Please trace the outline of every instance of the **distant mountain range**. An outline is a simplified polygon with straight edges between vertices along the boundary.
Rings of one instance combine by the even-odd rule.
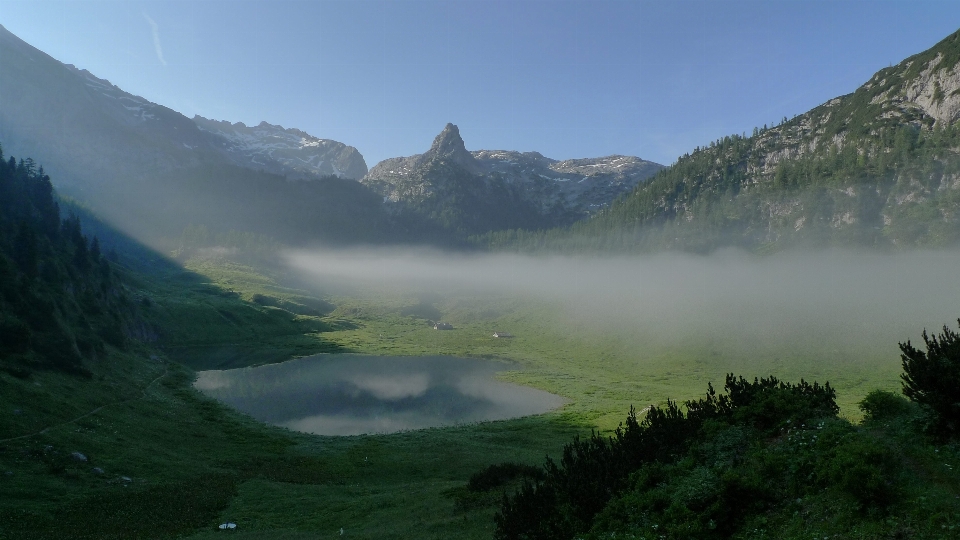
[[[757,128],[751,136],[731,135],[694,150],[593,217],[569,229],[533,234],[511,232],[493,233],[485,240],[488,245],[524,249],[589,249],[595,245],[614,250],[651,249],[688,249],[700,251],[733,245],[755,250],[781,249],[793,246],[846,246],[894,249],[911,246],[957,246],[960,240],[960,32],[954,33],[928,50],[878,72],[853,93],[834,98],[808,112],[773,126]]]
[[[624,156],[559,161],[547,158],[538,153],[497,150],[467,151],[457,126],[448,123],[427,152],[408,157],[390,158],[378,164],[360,181],[383,196],[385,203],[395,205],[399,209],[417,212],[448,227],[471,234],[512,227],[541,228],[568,224],[602,208],[660,170],[663,166],[640,158]]]
[[[54,178],[59,192],[83,201],[107,221],[156,246],[173,247],[188,224],[209,226],[213,231],[247,231],[272,236],[288,244],[411,241],[404,226],[386,212],[379,197],[355,181],[367,171],[361,155],[353,147],[265,124],[253,128],[185,117],[175,111],[126,92],[84,70],[62,64],[0,27],[0,142],[6,155],[32,158]]]
[[[263,122],[254,127],[249,127],[240,122],[232,124],[226,121],[209,120],[200,116],[194,116],[193,120],[202,131],[211,135],[213,146],[220,145],[233,164],[250,168],[257,168],[296,179],[310,179],[320,176],[335,176],[357,180],[367,174],[367,166],[362,155],[355,148],[336,141],[318,138],[295,128],[288,129]]]
[[[385,160],[369,170],[356,148],[264,122],[254,127],[184,115],[124,91],[87,72],[58,62],[0,27],[0,142],[6,155],[30,156],[58,181],[58,191],[82,200],[108,221],[142,239],[170,246],[189,225],[264,234],[290,244],[425,242],[455,245],[470,237],[485,245],[528,249],[571,245],[619,250],[671,248],[705,250],[732,244],[758,250],[800,246],[864,246],[883,249],[910,246],[960,245],[960,33],[951,35],[932,48],[880,71],[852,94],[835,98],[804,114],[746,136],[730,135],[681,157],[669,168],[631,156],[559,161],[531,152],[466,149],[457,127],[449,123],[424,154]]]
[[[184,115],[127,92],[85,70],[63,64],[27,44],[0,26],[0,142],[6,155],[30,156],[58,181],[58,191],[83,201],[101,216],[143,240],[170,246],[188,225],[203,225],[213,229],[242,230],[270,235],[286,243],[421,242],[457,243],[467,236],[505,228],[541,228],[567,224],[606,205],[660,168],[657,164],[625,156],[559,162],[537,154],[502,151],[467,152],[455,127],[449,126],[426,154],[384,161],[368,173],[363,156],[352,146],[263,122],[255,126]]]
[[[72,65],[64,65],[27,44],[0,26],[0,49],[4,53],[0,62],[0,85],[4,107],[0,114],[0,135],[10,151],[54,162],[63,152],[80,159],[91,150],[101,153],[108,149],[92,147],[81,134],[104,137],[115,146],[142,146],[147,140],[157,147],[143,149],[165,158],[168,166],[175,167],[205,158],[219,157],[242,167],[298,178],[329,176],[358,179],[366,174],[368,168],[357,149],[336,141],[319,139],[297,129],[287,129],[264,122],[255,127],[214,121],[198,116],[191,120],[170,109],[126,92],[107,81]],[[133,134],[135,139],[124,144],[121,134]]]

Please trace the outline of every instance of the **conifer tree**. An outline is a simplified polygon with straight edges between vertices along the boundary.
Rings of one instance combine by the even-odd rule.
[[[925,352],[913,347],[909,340],[905,343],[899,343],[904,374],[901,375],[904,395],[927,410],[931,417],[933,430],[944,435],[956,435],[960,429],[960,335],[944,326],[942,334],[929,337],[925,330],[922,335],[927,350]]]

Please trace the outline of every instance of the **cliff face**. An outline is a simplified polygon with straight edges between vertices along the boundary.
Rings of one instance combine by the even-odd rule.
[[[431,172],[432,164],[441,162],[471,178],[470,182],[487,190],[486,196],[495,204],[497,198],[514,198],[522,201],[536,226],[555,226],[597,211],[661,169],[661,165],[630,156],[617,156],[559,161],[545,157],[538,153],[497,150],[468,151],[456,125],[447,124],[427,152],[408,157],[391,158],[378,163],[361,181],[380,193],[387,202],[399,205],[419,205],[431,197],[454,177]]]
[[[448,123],[444,128],[441,133],[436,136],[428,152],[407,157],[399,157],[386,159],[377,164],[361,181],[366,184],[385,186],[392,186],[397,190],[416,194],[419,190],[404,189],[404,185],[410,177],[433,160],[444,160],[463,169],[466,173],[478,173],[478,165],[475,159],[467,150],[456,125]],[[389,198],[396,200],[401,196],[397,195]],[[424,193],[425,188],[419,192]]]

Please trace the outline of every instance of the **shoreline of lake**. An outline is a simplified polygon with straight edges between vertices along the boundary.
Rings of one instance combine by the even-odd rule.
[[[542,390],[497,380],[495,375],[516,366],[501,361],[444,356],[418,356],[398,357],[352,354],[320,354],[275,364],[227,370],[200,371],[194,385],[201,392],[266,423],[316,435],[339,435],[382,434],[436,427],[444,427],[542,414],[563,406],[569,400]]]

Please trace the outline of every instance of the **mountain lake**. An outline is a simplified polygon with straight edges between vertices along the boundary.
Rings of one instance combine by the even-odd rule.
[[[510,369],[515,365],[494,361],[443,356],[391,357],[345,354],[322,354],[279,363],[239,369],[200,371],[194,386],[205,394],[261,421],[298,431],[321,435],[351,435],[385,433],[505,419],[544,413],[562,405],[568,400],[541,390],[496,380],[495,374]]]

